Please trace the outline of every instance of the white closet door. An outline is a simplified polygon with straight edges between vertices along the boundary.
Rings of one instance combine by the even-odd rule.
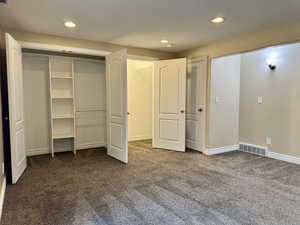
[[[186,58],[181,59],[167,60],[155,62],[154,83],[154,122],[153,147],[179,151],[185,151],[185,111],[186,89]]]
[[[24,122],[23,94],[23,85],[22,62],[22,53],[20,44],[15,40],[8,34],[6,32],[6,43],[7,65],[8,88],[9,108],[10,131],[11,153],[12,181],[12,183],[16,183],[26,168],[27,166],[26,156],[25,139],[24,133],[25,129]]]
[[[207,71],[207,57],[203,57],[196,59],[194,59],[188,63],[187,70],[187,98],[186,129],[186,141],[187,147],[199,151],[203,151],[205,147],[205,115],[206,109],[205,110],[206,101],[206,93]]]
[[[126,49],[113,53],[106,57],[106,76],[107,110],[107,154],[125,163],[129,162],[128,161],[128,147],[127,108],[127,53]]]

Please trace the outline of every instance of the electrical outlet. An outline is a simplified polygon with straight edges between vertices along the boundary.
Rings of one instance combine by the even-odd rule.
[[[258,97],[257,102],[259,103],[257,104],[262,104],[263,102],[263,98],[262,97]]]
[[[271,145],[272,142],[271,137],[267,137],[266,139],[266,143],[267,145]]]
[[[215,103],[219,103],[220,101],[220,97],[216,96],[215,99]]]

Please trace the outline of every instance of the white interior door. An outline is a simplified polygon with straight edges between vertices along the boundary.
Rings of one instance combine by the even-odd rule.
[[[119,51],[111,54],[106,57],[106,83],[107,105],[107,154],[125,163],[129,162],[128,161],[128,147],[127,106],[127,53],[126,49]]]
[[[25,132],[24,119],[23,96],[23,85],[22,62],[22,53],[20,44],[15,40],[8,34],[6,32],[6,43],[7,65],[8,94],[9,102],[9,111],[10,131],[11,153],[12,180],[12,183],[16,183],[26,168],[27,167],[24,130]]]
[[[186,91],[186,61],[185,57],[180,59],[166,60],[155,62],[154,67],[154,114],[153,147],[166,149],[180,151],[185,151],[185,113]]]
[[[188,62],[187,69],[187,92],[186,117],[186,141],[187,147],[199,151],[203,151],[205,146],[205,116],[206,108],[205,110],[206,100],[206,93],[207,71],[207,57],[202,57]]]

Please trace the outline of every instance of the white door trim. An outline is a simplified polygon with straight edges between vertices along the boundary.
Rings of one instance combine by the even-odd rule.
[[[27,42],[21,41],[19,42],[22,48],[32,49],[37,50],[50,51],[66,53],[75,54],[79,54],[95,56],[106,56],[112,53],[111,51],[101,50],[97,50],[85,48],[69,47],[71,46],[57,45],[47,44],[32,42]],[[145,56],[133,55],[128,55],[128,59],[142,60],[145,61],[157,61],[158,59],[159,58]]]
[[[110,54],[112,52],[101,50],[97,50],[82,48],[73,47],[60,45],[55,45],[39,43],[31,42],[18,42],[20,43],[22,48],[25,48],[38,50],[51,51],[67,53],[78,54],[90,55],[97,56],[105,56]]]
[[[197,62],[205,60],[208,60],[208,56],[201,56],[199,57],[194,58],[190,59],[187,59],[187,63]]]

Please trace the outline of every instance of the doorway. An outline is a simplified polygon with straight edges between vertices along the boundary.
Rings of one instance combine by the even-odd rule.
[[[127,77],[128,93],[128,141],[152,140],[153,109],[153,62],[149,61],[145,61],[128,59],[127,63],[128,79]]]

